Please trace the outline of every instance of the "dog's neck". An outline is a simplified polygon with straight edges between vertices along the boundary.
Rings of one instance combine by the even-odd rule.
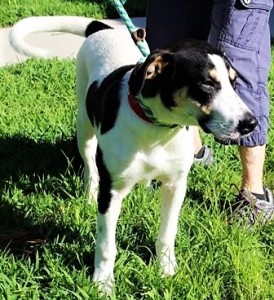
[[[135,113],[142,119],[150,123],[157,125],[157,126],[171,128],[182,127],[181,125],[177,124],[168,124],[160,122],[154,115],[150,108],[145,104],[143,100],[141,95],[133,96],[133,95],[129,93],[128,96],[128,101],[130,106]]]

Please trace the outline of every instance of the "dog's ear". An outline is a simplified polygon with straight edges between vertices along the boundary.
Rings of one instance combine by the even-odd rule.
[[[144,86],[146,80],[151,81],[161,77],[166,79],[171,77],[173,73],[174,68],[173,67],[173,54],[167,51],[162,50],[158,50],[148,56],[144,63],[138,63],[132,72],[129,81],[129,90],[132,95],[136,95],[139,94]]]

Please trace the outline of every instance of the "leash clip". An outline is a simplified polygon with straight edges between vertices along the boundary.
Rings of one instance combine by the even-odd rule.
[[[145,39],[146,35],[146,30],[143,28],[138,28],[138,29],[131,33],[131,35],[135,43],[142,41],[142,43]]]

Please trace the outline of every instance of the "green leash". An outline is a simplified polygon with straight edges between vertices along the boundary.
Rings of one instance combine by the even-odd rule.
[[[126,0],[110,0],[110,3],[114,6],[116,10],[127,27],[132,36],[133,39],[144,57],[144,60],[150,53],[150,51],[147,43],[145,40],[145,30],[141,28],[137,28],[132,22],[123,6],[124,3],[125,5]]]
[[[144,29],[135,27],[123,6],[123,4],[127,1],[125,0],[110,0],[110,2],[115,8],[119,14],[121,19],[123,20],[129,31],[134,41],[138,47],[143,56],[143,60],[147,59],[146,58],[150,53],[150,51],[147,43],[145,40],[145,31]],[[180,125],[174,124],[165,124],[158,121],[153,114],[153,113],[149,107],[142,101],[142,97],[139,95],[140,96],[135,96],[135,98],[138,103],[148,119],[153,123],[164,127],[173,128],[180,127]]]

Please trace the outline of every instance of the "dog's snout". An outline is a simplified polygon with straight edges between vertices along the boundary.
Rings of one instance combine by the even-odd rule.
[[[241,135],[246,135],[250,133],[254,130],[258,123],[258,122],[255,116],[251,113],[246,113],[243,119],[239,121],[238,126],[238,130]]]

